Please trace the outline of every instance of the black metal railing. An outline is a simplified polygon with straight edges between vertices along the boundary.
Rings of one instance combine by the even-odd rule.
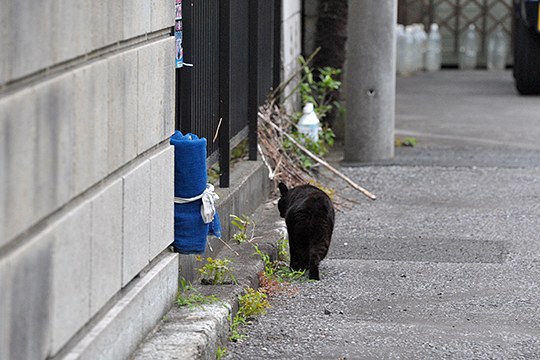
[[[257,109],[264,102],[272,87],[276,87],[280,80],[281,0],[183,0],[183,34],[184,62],[194,66],[177,69],[176,78],[176,127],[183,132],[191,132],[207,139],[208,166],[219,160],[220,170],[220,187],[229,187],[229,171],[230,149],[247,137],[249,138],[249,160],[257,160]]]

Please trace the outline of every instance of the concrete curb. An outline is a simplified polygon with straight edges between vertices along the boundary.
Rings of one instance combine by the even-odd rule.
[[[219,298],[219,302],[209,305],[204,305],[191,309],[184,307],[174,306],[132,356],[132,360],[169,359],[215,359],[217,347],[227,345],[230,327],[230,319],[234,317],[238,309],[238,297],[247,287],[258,288],[258,273],[264,269],[264,265],[259,255],[255,254],[253,247],[255,243],[263,253],[267,254],[274,260],[277,255],[277,241],[281,235],[278,231],[282,226],[275,209],[275,204],[262,204],[253,216],[257,230],[255,234],[258,239],[252,243],[230,245],[239,255],[225,247],[215,257],[232,259],[237,285],[194,285],[194,287],[204,295],[213,295]]]
[[[174,305],[161,321],[139,346],[129,359],[135,360],[166,359],[216,359],[216,349],[227,344],[229,336],[230,322],[238,310],[238,296],[242,294],[247,287],[257,288],[259,283],[258,273],[264,269],[264,265],[259,255],[255,254],[254,245],[274,260],[277,256],[277,242],[281,234],[278,230],[282,229],[284,224],[280,219],[275,202],[269,201],[257,208],[252,217],[255,224],[255,240],[251,243],[238,244],[228,243],[233,250],[221,245],[214,252],[204,255],[216,258],[228,258],[232,260],[237,285],[203,285],[195,284],[198,280],[194,270],[194,255],[181,255],[180,262],[192,267],[191,272],[182,272],[182,276],[194,284],[194,287],[204,295],[213,295],[220,299],[218,303],[204,305],[191,309]],[[229,193],[222,198],[225,204],[221,206],[222,222],[229,221],[225,217],[239,209],[246,209],[253,213],[256,205],[262,203],[261,190],[268,194],[269,185],[264,168],[259,163],[247,162],[236,175],[243,180],[237,188],[239,195],[235,197]],[[227,233],[232,231],[227,227]]]

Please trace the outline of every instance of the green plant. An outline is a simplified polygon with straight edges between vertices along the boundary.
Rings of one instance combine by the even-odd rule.
[[[416,146],[417,142],[417,139],[413,137],[406,137],[402,139],[400,138],[396,138],[395,141],[395,146],[398,147],[412,147]]]
[[[305,270],[293,270],[289,267],[285,265],[278,268],[275,273],[277,278],[282,282],[287,281],[292,281],[301,279],[305,274]]]
[[[186,306],[190,308],[207,304],[211,304],[220,300],[216,297],[212,295],[206,296],[202,294],[189,283],[185,279],[181,279],[180,282],[179,291],[177,295],[176,302],[177,306]]]
[[[334,143],[335,135],[331,128],[323,126],[321,131],[319,133],[319,140],[315,141],[309,137],[299,132],[295,128],[290,134],[297,142],[301,144],[312,153],[320,157],[326,155]],[[285,137],[283,137],[282,144],[285,151],[293,153],[302,167],[308,170],[314,167],[315,163],[313,159],[300,150],[294,143]]]
[[[238,296],[239,306],[238,312],[232,321],[229,320],[231,324],[231,334],[229,338],[232,341],[240,341],[246,338],[247,336],[241,332],[241,327],[248,324],[250,319],[265,314],[270,305],[267,299],[267,295],[260,290],[255,290],[251,288],[246,288],[243,295]]]
[[[344,110],[340,102],[336,100],[336,93],[340,90],[342,82],[338,80],[342,70],[329,67],[318,68],[315,72],[309,64],[314,54],[306,60],[301,55],[298,60],[301,66],[301,79],[299,83],[288,97],[297,91],[300,93],[302,104],[313,103],[315,112],[320,120],[323,122],[326,115],[335,108],[340,112]],[[298,132],[294,127],[290,134],[295,140],[303,145],[312,153],[320,157],[326,155],[334,143],[335,135],[331,128],[324,124],[319,132],[319,140],[315,141]],[[294,154],[300,164],[304,169],[309,170],[313,168],[315,164],[313,160],[294,145],[291,141],[284,137],[282,143],[285,150]],[[302,115],[302,112],[297,112],[291,115],[293,122],[297,123]]]
[[[239,305],[239,309],[237,315],[247,320],[258,316],[266,314],[267,309],[270,305],[267,299],[267,295],[259,290],[255,290],[251,288],[245,288],[245,294],[238,297]]]
[[[216,185],[218,183],[220,176],[220,172],[219,163],[214,163],[207,171],[207,176],[208,182],[214,185]]]
[[[279,282],[297,280],[304,276],[305,271],[297,271],[293,270],[287,265],[289,253],[288,246],[288,240],[282,236],[278,241],[278,261],[271,261],[270,256],[261,251],[255,244],[254,247],[256,254],[260,256],[263,261],[265,268],[262,275],[267,278],[275,278]],[[281,252],[283,258],[279,258]]]
[[[300,56],[298,60],[302,68],[302,80],[299,86],[300,95],[303,104],[310,102],[314,104],[316,115],[322,120],[333,107],[341,107],[340,103],[334,99],[335,92],[339,91],[342,83],[338,79],[341,73],[340,69],[329,67],[318,68],[316,72],[309,65],[305,58]]]
[[[261,251],[257,245],[253,245],[256,254],[260,256],[263,262],[265,267],[264,272],[266,276],[272,276],[274,273],[274,265],[272,261],[271,260],[269,255]]]
[[[198,270],[202,277],[201,282],[204,284],[218,285],[228,283],[236,283],[236,280],[233,274],[233,269],[230,265],[232,264],[231,260],[226,258],[222,259],[213,259],[212,257],[208,257],[206,260],[207,263],[200,268]],[[202,260],[199,256],[197,260]]]
[[[247,320],[246,319],[238,315],[231,321],[229,317],[229,321],[231,325],[231,333],[229,337],[230,342],[231,341],[236,342],[244,340],[247,336],[240,331],[241,326],[243,326],[247,324]]]
[[[220,360],[224,358],[226,354],[227,350],[227,348],[225,347],[221,347],[221,346],[216,349],[216,360]]]
[[[289,247],[289,243],[287,238],[284,233],[278,240],[277,244],[278,250],[278,260],[280,261],[287,262],[290,260]]]
[[[248,155],[249,145],[248,139],[247,138],[243,140],[236,146],[231,150],[231,162],[234,163],[244,158]]]
[[[242,215],[241,217],[231,214],[230,216],[232,219],[231,224],[236,227],[239,231],[233,235],[233,239],[239,243],[244,243],[249,241],[247,233],[248,228],[251,224],[254,231],[255,224],[253,220],[246,215]]]

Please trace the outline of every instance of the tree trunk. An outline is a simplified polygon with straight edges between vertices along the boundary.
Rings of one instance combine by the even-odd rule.
[[[342,69],[345,61],[345,45],[347,37],[347,20],[348,4],[347,0],[319,0],[318,12],[318,16],[315,39],[315,48],[321,47],[321,51],[314,60],[314,68],[329,66],[340,69]]]

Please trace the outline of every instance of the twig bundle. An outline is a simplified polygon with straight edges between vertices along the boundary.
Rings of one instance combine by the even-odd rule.
[[[288,115],[277,106],[268,101],[266,104],[259,109],[258,118],[259,123],[258,128],[259,144],[258,149],[262,159],[269,171],[269,176],[274,185],[274,192],[276,192],[279,182],[283,182],[292,187],[308,183],[313,182],[314,174],[302,167],[301,162],[297,155],[293,152],[287,151],[283,146],[283,137],[285,137],[304,153],[342,179],[349,185],[372,200],[376,199],[375,195],[360,186],[322,159],[313,154],[289,135],[291,126],[294,126]]]

